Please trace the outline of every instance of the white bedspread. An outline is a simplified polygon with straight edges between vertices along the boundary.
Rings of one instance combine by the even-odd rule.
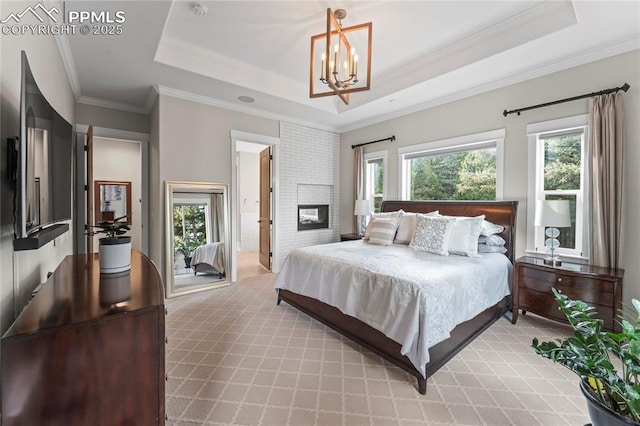
[[[402,346],[402,354],[407,356],[418,370],[426,377],[425,365],[429,360],[428,348],[448,338],[452,329],[495,304],[510,293],[511,263],[505,255],[495,253],[484,254],[480,257],[440,256],[414,250],[405,245],[395,244],[388,246],[371,245],[361,240],[313,246],[292,251],[286,259],[274,287],[286,289],[295,293],[314,298],[337,308],[346,314],[357,318],[378,330]]]
[[[202,245],[196,248],[193,253],[191,263],[193,265],[204,263],[209,265],[221,273],[225,273],[224,262],[224,243],[220,242],[215,242]]]

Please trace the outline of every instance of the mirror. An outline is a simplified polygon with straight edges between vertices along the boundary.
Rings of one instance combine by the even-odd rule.
[[[112,221],[116,218],[127,215],[126,223],[132,224],[131,209],[131,182],[117,181],[95,181],[94,185],[95,203],[94,207],[95,211],[95,223],[98,224],[105,221]]]
[[[176,182],[167,181],[165,185],[166,192],[165,231],[166,238],[165,247],[166,287],[167,297],[175,296],[230,285],[229,262],[229,215],[227,185],[210,183]]]

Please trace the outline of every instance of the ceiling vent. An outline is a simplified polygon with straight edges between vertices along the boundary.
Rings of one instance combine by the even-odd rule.
[[[207,14],[208,10],[207,6],[204,5],[198,2],[194,2],[193,4],[192,2],[192,10],[194,14],[198,16],[202,16]]]

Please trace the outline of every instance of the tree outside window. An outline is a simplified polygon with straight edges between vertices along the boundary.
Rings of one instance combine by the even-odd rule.
[[[372,211],[377,213],[381,211],[381,205],[384,199],[385,193],[385,175],[387,152],[384,150],[365,154],[364,161],[365,182],[364,189],[365,193],[364,195],[367,200],[370,200]]]
[[[411,200],[496,200],[496,147],[481,149],[417,156],[410,159],[410,179],[409,194]]]
[[[539,139],[543,146],[544,165],[543,174],[543,189],[544,199],[551,200],[570,200],[571,228],[562,228],[559,238],[561,248],[576,249],[577,213],[578,203],[581,199],[582,171],[582,146],[583,134],[581,130],[580,133],[558,136],[540,137]]]
[[[197,247],[207,243],[206,228],[206,205],[188,204],[175,204],[173,208],[174,247],[188,258],[186,253],[190,253]]]
[[[370,177],[370,182],[367,186],[370,188],[369,199],[373,199],[373,212],[380,212],[381,206],[383,200],[384,184],[384,165],[382,159],[378,159],[376,160],[371,160],[367,162],[368,174]]]

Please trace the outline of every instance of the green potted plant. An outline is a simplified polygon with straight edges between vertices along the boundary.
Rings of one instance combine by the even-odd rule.
[[[175,248],[176,246],[176,252],[180,253],[183,255],[186,269],[187,267],[189,269],[193,251],[197,248],[198,244],[189,237],[185,238],[176,237]]]
[[[111,221],[104,221],[92,226],[93,230],[89,231],[89,235],[104,234],[105,236],[99,239],[99,261],[101,273],[115,273],[130,270],[131,256],[131,237],[124,234],[131,229],[129,225],[126,221],[127,215],[115,218]]]
[[[603,330],[603,321],[595,317],[595,309],[583,301],[573,300],[553,289],[555,298],[566,317],[574,332],[572,336],[557,341],[539,342],[537,338],[533,339],[532,345],[536,353],[568,368],[581,378],[581,389],[587,401],[592,426],[611,425],[639,425],[640,419],[640,331],[638,327],[640,320],[640,302],[633,298],[633,315],[621,311],[619,315],[622,332],[611,332]]]

